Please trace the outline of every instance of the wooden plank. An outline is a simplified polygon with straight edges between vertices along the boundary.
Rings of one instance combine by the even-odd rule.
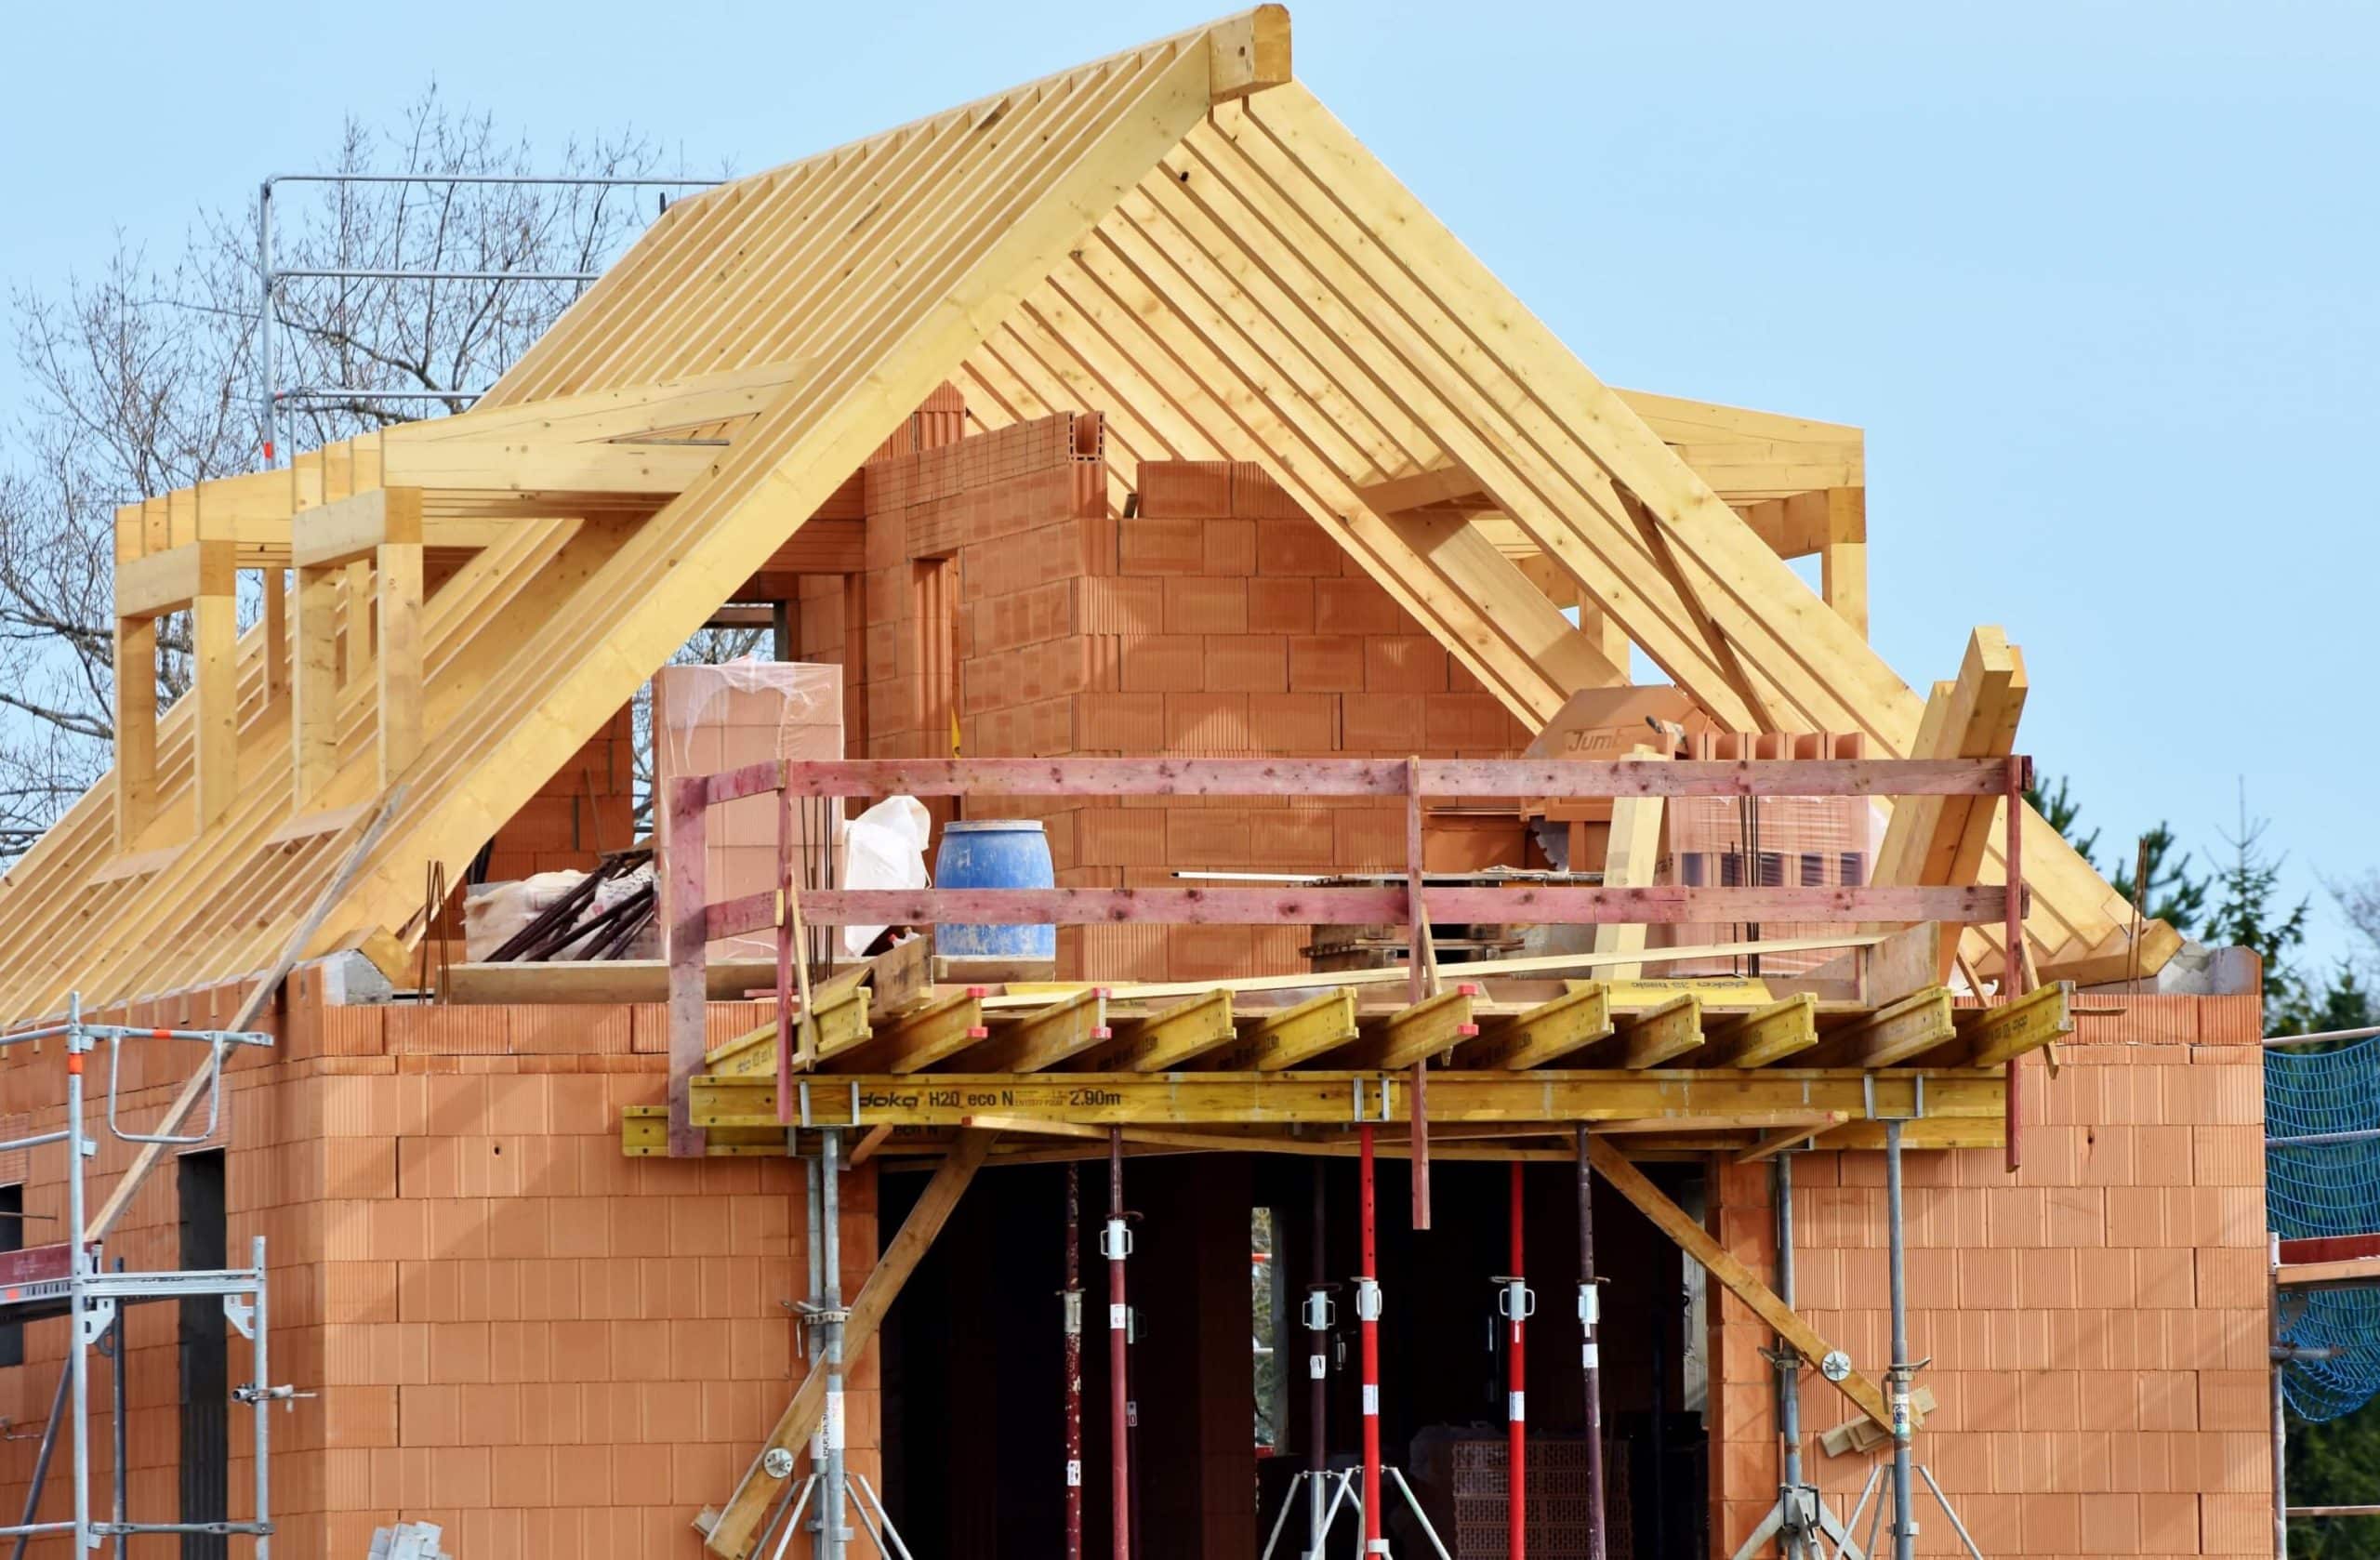
[[[1659,795],[1619,797],[1612,804],[1607,848],[1602,880],[1606,888],[1651,888],[1657,878],[1664,801]],[[1606,922],[1595,927],[1593,947],[1597,954],[1623,954],[1640,951],[1646,944],[1646,926],[1640,922]],[[1668,749],[1639,746],[1627,757],[1638,763],[1668,761]],[[1637,964],[1619,963],[1606,967],[1606,974],[1612,980],[1633,979],[1641,971]]]
[[[420,489],[451,489],[537,495],[563,500],[576,495],[676,495],[708,471],[725,453],[725,441],[710,443],[596,441],[506,434],[469,436],[391,445],[387,457],[387,482]]]
[[[1499,1068],[1516,1071],[1547,1064],[1614,1034],[1606,986],[1595,981],[1574,982],[1564,996],[1538,1005],[1523,1013],[1479,1019],[1480,1038],[1461,1046],[1455,1064],[1463,1068]]]
[[[157,810],[157,626],[154,617],[118,617],[114,621],[115,813],[116,850],[120,853],[134,852]]]
[[[1869,634],[1868,569],[1864,487],[1842,486],[1822,490],[1827,540],[1821,550],[1821,598],[1864,640]]]
[[[378,733],[377,747],[379,786],[384,789],[409,768],[422,748],[425,723],[424,648],[421,616],[423,602],[423,546],[417,542],[388,541],[377,548],[375,571],[380,641],[377,657]],[[389,490],[393,508],[400,495],[410,493],[417,503],[419,490]]]
[[[1357,1085],[1364,1089],[1366,1116],[1397,1120],[1407,1103],[1405,1076],[1391,1070],[1300,1069],[1272,1072],[1082,1073],[1002,1074],[968,1070],[923,1077],[857,1071],[830,1073],[813,1096],[813,1120],[832,1126],[847,1116],[849,1085],[858,1087],[862,1125],[950,1127],[982,1111],[1097,1125],[1235,1124],[1248,1126],[1347,1125]],[[1917,1116],[1921,1089],[1926,1118],[1988,1118],[1996,1124],[2004,1103],[2004,1078],[1998,1073],[1916,1068],[1874,1073],[1773,1067],[1762,1069],[1534,1070],[1529,1072],[1433,1070],[1430,1084],[1432,1122],[1573,1123],[1659,1118],[1687,1129],[1698,1118],[1775,1111],[1846,1110],[1858,1117]],[[774,1078],[696,1077],[692,1113],[698,1126],[776,1124]]]
[[[299,568],[325,568],[368,559],[383,543],[423,543],[423,496],[419,487],[376,487],[303,509],[292,518],[291,564]]]
[[[126,618],[151,618],[180,608],[197,597],[203,574],[199,549],[195,540],[180,546],[116,563],[114,574],[114,609],[117,616]]]
[[[1590,1136],[1588,1149],[1592,1168],[1686,1252],[1748,1306],[1813,1368],[1818,1366],[1834,1348],[1773,1292],[1760,1277],[1666,1196],[1612,1144]],[[1833,1385],[1871,1421],[1889,1427],[1889,1409],[1874,1381],[1856,1370]]]
[[[1367,888],[1133,888],[840,890],[804,894],[805,912],[814,924],[1096,924],[1122,922],[1181,924],[1397,924],[1407,920],[1407,890],[1385,885]],[[1439,887],[1430,892],[1430,913],[1440,921],[1549,923],[1914,920],[1985,921],[2002,913],[2005,895],[1992,886],[1855,887],[1699,887],[1603,888],[1537,885],[1525,880],[1500,887]],[[721,935],[768,923],[756,895],[715,908],[708,924]]]
[[[848,1312],[843,1333],[844,1359],[857,1365],[898,1294],[932,1246],[988,1154],[995,1133],[963,1130],[863,1283]],[[770,1452],[781,1448],[790,1453],[814,1432],[826,1409],[826,1371],[813,1368],[807,1375],[752,1461],[745,1475],[704,1536],[707,1549],[726,1560],[740,1560],[750,1552],[760,1526],[784,1487],[761,1466]]]
[[[707,1049],[707,997],[703,972],[707,948],[706,936],[707,810],[699,783],[681,779],[659,789],[655,808],[665,810],[670,848],[657,856],[660,916],[668,971],[667,1019],[668,1093],[670,1152],[673,1157],[700,1157],[704,1139],[692,1116],[692,1091]]]
[[[1954,1038],[1951,993],[1946,988],[1935,987],[1913,994],[1828,1035],[1803,1060],[1806,1065],[1877,1068],[1899,1065]]]
[[[595,1005],[665,1002],[668,998],[668,965],[661,958],[542,962],[465,963],[450,966],[443,997],[449,1004],[544,1004]],[[704,966],[706,994],[708,1001],[743,1000],[755,992],[774,988],[774,960],[712,959]],[[344,809],[302,816],[287,826],[298,839],[321,830],[322,824],[353,814],[354,810]],[[850,967],[839,966],[838,980]]]
[[[194,801],[194,829],[203,834],[219,826],[238,798],[239,683],[237,661],[236,576],[231,543],[204,539],[195,545],[201,560],[200,589],[192,605]]]
[[[1403,760],[1319,759],[1088,758],[1045,759],[968,759],[802,760],[786,765],[784,784],[798,796],[1405,796],[1408,790]],[[2004,766],[1984,760],[1681,760],[1649,766],[1630,759],[1421,760],[1419,763],[1422,793],[1439,799],[1797,796],[1997,796],[2004,783]]]
[[[1355,990],[1339,986],[1281,1010],[1237,1014],[1238,1039],[1235,1045],[1211,1060],[1219,1070],[1272,1072],[1291,1067],[1358,1039]]]
[[[1479,481],[1457,462],[1448,463],[1368,485],[1356,491],[1368,507],[1382,516],[1479,494]]]
[[[294,807],[300,811],[330,784],[337,770],[338,625],[338,573],[333,568],[299,568],[296,572],[291,733]]]
[[[1614,1016],[1619,1050],[1617,1065],[1629,1070],[1649,1069],[1702,1046],[1699,998],[1691,993],[1684,993],[1651,1010]]]
[[[1706,1049],[1696,1058],[1699,1066],[1763,1067],[1817,1046],[1817,998],[1802,992],[1749,1013],[1717,1019],[1705,1025]]]

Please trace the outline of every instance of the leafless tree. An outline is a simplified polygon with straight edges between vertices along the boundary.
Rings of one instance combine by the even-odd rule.
[[[112,255],[56,290],[17,288],[9,296],[24,401],[0,426],[0,861],[12,860],[107,767],[112,733],[112,515],[119,505],[262,465],[256,359],[258,280],[254,206],[200,212],[178,256],[162,264],[121,237]],[[282,387],[364,390],[283,403],[282,444],[298,450],[449,407],[390,396],[399,390],[468,391],[486,387],[572,303],[578,284],[373,278],[291,278],[277,290],[276,380]],[[416,182],[283,185],[274,196],[275,266],[314,270],[570,273],[602,270],[652,218],[658,192],[620,187],[457,183],[433,178]],[[666,171],[660,148],[637,132],[615,133],[542,152],[490,116],[452,106],[431,86],[386,130],[350,121],[324,171],[646,176]],[[162,708],[188,685],[187,627],[171,618],[162,625],[157,694]]]

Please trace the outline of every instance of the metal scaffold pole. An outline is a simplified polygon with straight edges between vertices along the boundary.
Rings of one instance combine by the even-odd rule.
[[[829,1127],[823,1131],[820,1168],[821,1185],[824,1366],[827,1373],[823,1421],[825,1436],[818,1553],[822,1560],[840,1560],[848,1530],[843,1526],[846,1497],[845,1464],[844,1322],[840,1268],[840,1130]]]
[[[1589,1149],[1589,1130],[1583,1124],[1576,1129],[1577,1155],[1576,1158],[1579,1263],[1578,1312],[1581,1334],[1581,1359],[1586,1450],[1588,1463],[1589,1560],[1606,1560],[1606,1520],[1598,1341],[1595,1332],[1600,1310],[1592,1205],[1593,1178]]]
[[[1317,1158],[1311,1168],[1311,1209],[1309,1236],[1309,1279],[1303,1318],[1307,1338],[1308,1403],[1308,1531],[1307,1560],[1321,1560],[1327,1520],[1325,1495],[1328,1477],[1328,1390],[1329,1305],[1326,1242],[1326,1175],[1323,1162]]]
[[[1108,1262],[1112,1553],[1115,1560],[1129,1560],[1130,1550],[1130,1486],[1129,1462],[1128,1350],[1130,1318],[1125,1267],[1130,1246],[1123,1196],[1123,1156],[1121,1128],[1111,1128],[1109,1141],[1109,1213],[1103,1237],[1103,1253]]]
[[[1913,1434],[1910,1396],[1912,1365],[1909,1358],[1905,1273],[1905,1246],[1901,1120],[1889,1118],[1885,1123],[1891,1354],[1889,1394],[1893,1445],[1893,1537],[1895,1560],[1913,1560],[1916,1535],[1911,1480]]]
[[[1064,1433],[1064,1507],[1066,1560],[1082,1560],[1082,1291],[1080,1276],[1079,1240],[1080,1173],[1078,1164],[1069,1163],[1065,1168],[1064,1288],[1062,1291],[1064,1344],[1063,1349]]]
[[[1508,1550],[1509,1560],[1524,1560],[1526,1550],[1526,1323],[1535,1302],[1526,1281],[1523,1162],[1514,1159],[1509,1166],[1509,1230],[1511,1275],[1500,1280],[1500,1306],[1507,1325]]]
[[[1362,1510],[1366,1554],[1387,1554],[1381,1494],[1380,1375],[1378,1329],[1382,1300],[1375,1266],[1375,1149],[1373,1126],[1368,1122],[1359,1125],[1359,1271],[1355,1282],[1361,1359],[1362,1466]]]

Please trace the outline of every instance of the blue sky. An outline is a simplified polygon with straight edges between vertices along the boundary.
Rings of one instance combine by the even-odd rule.
[[[1858,423],[1869,430],[1874,639],[1912,683],[1952,674],[1969,625],[1997,621],[2026,652],[2033,688],[2020,744],[2072,784],[2108,847],[2166,817],[2202,860],[2232,822],[2239,777],[2317,911],[2319,954],[2347,946],[2318,880],[2380,866],[2362,779],[2380,759],[2380,721],[2362,686],[2380,566],[2366,467],[2380,406],[2380,291],[2374,291],[2380,11],[2347,4],[1806,5],[1468,7],[1310,1],[1294,7],[1299,74],[1608,381]],[[198,206],[245,202],[262,173],[315,165],[348,114],[390,119],[430,79],[549,142],[631,122],[701,166],[760,167],[1201,20],[1202,4],[707,4],[682,25],[644,4],[412,0],[398,8],[285,4],[262,16],[143,0],[107,8],[22,7],[9,20],[16,71],[0,99],[0,280],[43,288],[105,257],[118,231],[168,251]]]

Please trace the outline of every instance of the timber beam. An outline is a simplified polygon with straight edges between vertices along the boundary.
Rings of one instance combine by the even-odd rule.
[[[1301,1071],[1283,1073],[1239,1072],[876,1075],[839,1074],[813,1098],[813,1120],[819,1125],[957,1126],[984,1114],[1094,1125],[1349,1126],[1361,1119],[1405,1120],[1409,1078],[1397,1071]],[[1432,1071],[1428,1086],[1432,1121],[1534,1123],[1663,1120],[1686,1128],[1706,1117],[1741,1118],[1747,1112],[1847,1111],[1856,1119],[1924,1117],[1998,1121],[2004,1103],[2004,1077],[1998,1071],[1911,1068],[1886,1073],[1774,1068],[1649,1069],[1639,1071]],[[691,1079],[691,1121],[695,1127],[772,1125],[777,1122],[774,1077],[700,1075]],[[855,1090],[859,1118],[846,1120]]]

